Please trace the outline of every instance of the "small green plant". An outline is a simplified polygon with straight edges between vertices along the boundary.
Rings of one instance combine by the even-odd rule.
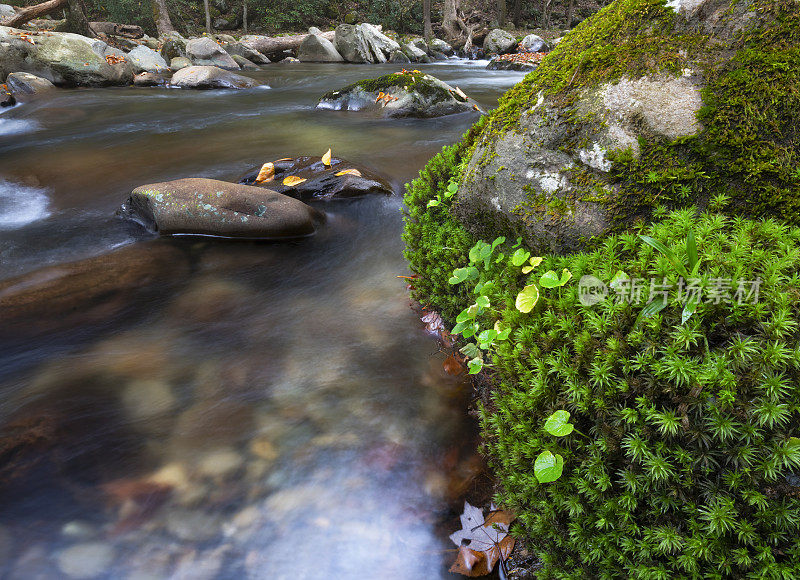
[[[537,455],[534,465],[534,474],[537,480],[541,483],[549,483],[558,480],[563,473],[564,460],[562,455],[546,450]],[[562,410],[557,410],[548,417],[544,424],[544,428],[549,434],[559,438],[567,436],[574,432],[584,437],[588,437],[576,429],[574,425],[569,422],[571,416],[569,412]]]
[[[458,191],[458,185],[457,180],[451,179],[448,184],[443,193],[437,193],[436,198],[429,200],[427,206],[428,208],[442,205],[449,201]]]

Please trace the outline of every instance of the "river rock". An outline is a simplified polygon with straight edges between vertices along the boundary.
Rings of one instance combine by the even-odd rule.
[[[392,52],[389,58],[389,62],[397,64],[410,64],[411,60],[405,53],[400,50]]]
[[[168,290],[181,281],[189,270],[184,254],[164,242],[145,242],[136,245],[127,246],[102,255],[74,262],[47,266],[29,273],[0,282],[0,310],[3,314],[3,323],[0,327],[0,338],[9,339],[108,321],[111,317],[125,313],[136,300],[148,301],[155,294]]]
[[[161,73],[166,71],[170,68],[167,63],[161,55],[146,46],[139,46],[127,54],[127,58],[131,65],[135,74],[144,72],[151,73]]]
[[[0,4],[0,21],[7,19],[16,15],[16,12],[13,6],[6,4]]]
[[[260,67],[254,63],[243,57],[238,55],[233,55],[232,58],[242,70],[259,71]]]
[[[428,45],[429,49],[432,51],[437,51],[447,56],[451,56],[454,54],[454,50],[450,44],[443,40],[434,37]]]
[[[149,229],[163,235],[189,234],[258,239],[281,239],[303,237],[313,234],[324,218],[323,214],[297,200],[268,189],[201,178],[189,178],[137,187],[120,210],[120,214],[140,223]]]
[[[428,56],[426,50],[420,49],[416,44],[411,43],[401,45],[401,50],[411,61],[416,62],[423,62],[426,58]]]
[[[220,533],[220,522],[218,518],[204,513],[198,510],[193,510],[175,507],[169,510],[166,516],[166,525],[167,529],[172,535],[181,540],[191,542],[202,542],[210,540]]]
[[[170,60],[170,68],[174,73],[182,69],[193,66],[191,62],[188,58],[184,57],[176,57]]]
[[[214,66],[196,66],[192,65],[179,70],[173,75],[170,84],[175,87],[191,89],[241,89],[252,88],[262,85],[258,81]]]
[[[499,55],[494,57],[488,64],[486,68],[489,70],[502,70],[525,71],[530,71],[536,69],[544,55],[541,53],[513,53],[515,54]]]
[[[342,159],[332,158],[330,166],[323,164],[320,157],[305,156],[273,162],[275,174],[274,180],[257,185],[261,187],[267,187],[280,193],[301,199],[323,199],[327,200],[356,197],[372,193],[392,195],[392,188],[387,181],[365,168]],[[239,181],[243,184],[254,185],[261,168],[256,168]],[[289,176],[293,176],[306,180],[296,185],[284,185],[283,180]],[[350,173],[335,175],[346,170],[356,170],[357,174]]]
[[[223,45],[223,49],[230,55],[233,57],[238,55],[258,65],[263,65],[270,64],[271,61],[265,56],[259,52],[249,47],[241,42],[235,41]]]
[[[244,457],[233,448],[221,448],[209,452],[203,455],[200,459],[197,466],[198,472],[202,475],[206,477],[218,480],[223,480],[233,476],[244,466],[245,461]]]
[[[22,72],[16,72],[8,75],[6,83],[11,93],[19,100],[23,100],[27,98],[53,90],[55,87],[50,81],[34,74]]]
[[[140,380],[133,380],[124,387],[121,399],[126,412],[133,421],[144,421],[163,416],[176,408],[177,400],[169,384],[162,380]]]
[[[73,546],[61,552],[58,556],[58,564],[60,571],[70,578],[81,579],[95,578],[108,573],[115,556],[113,548],[108,544],[97,542],[90,542]]]
[[[298,49],[297,58],[302,62],[343,62],[344,58],[339,53],[332,42],[321,36],[314,34],[309,34],[303,40]]]
[[[481,111],[476,102],[469,98],[457,89],[430,75],[414,71],[389,74],[377,79],[361,81],[323,95],[316,107],[322,109],[370,112],[384,117],[414,117],[427,118],[471,111]]]
[[[117,56],[124,54],[101,41],[70,33],[36,32],[21,30],[0,26],[0,80],[13,72],[28,72],[44,78],[57,85],[72,86],[88,86],[125,85],[130,84],[133,76],[131,66],[126,61],[111,65],[105,57],[113,54]]]
[[[336,27],[335,42],[335,48],[346,61],[357,63],[386,63],[389,55],[401,47],[398,43],[384,35],[376,26],[366,23],[358,25],[343,24]]]
[[[513,52],[516,45],[516,40],[514,36],[502,29],[493,29],[486,37],[483,44],[483,48],[487,53],[502,54]]]
[[[134,76],[133,82],[134,86],[141,87],[165,86],[169,81],[169,76],[162,73],[148,72],[142,72]]]
[[[224,70],[239,70],[239,66],[227,52],[211,38],[205,37],[189,40],[186,45],[186,56],[191,60],[194,65],[201,66],[210,66],[217,67]]]
[[[520,52],[536,53],[549,51],[549,47],[548,43],[540,37],[534,34],[526,35],[519,45]]]
[[[400,45],[395,41],[384,35],[377,26],[367,23],[361,23],[359,28],[372,56],[371,62],[380,63],[387,62],[387,58],[392,52],[400,50]]]
[[[171,38],[163,40],[160,52],[161,56],[168,62],[177,57],[185,57],[186,55],[185,49],[187,40],[183,39],[180,40]]]

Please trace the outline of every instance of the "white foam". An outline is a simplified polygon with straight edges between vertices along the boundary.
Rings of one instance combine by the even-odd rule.
[[[50,201],[45,189],[21,185],[0,179],[0,230],[8,230],[20,228],[34,222],[50,216],[49,205]]]
[[[28,133],[36,131],[39,127],[37,123],[29,120],[9,119],[4,119],[0,116],[0,136],[13,135]]]

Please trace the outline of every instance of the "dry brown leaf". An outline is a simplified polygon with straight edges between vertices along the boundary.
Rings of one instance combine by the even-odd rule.
[[[455,356],[451,355],[444,361],[443,365],[445,372],[451,375],[461,375],[464,371],[464,366],[462,362],[457,358]]]
[[[335,176],[352,175],[359,177],[363,176],[362,175],[360,171],[356,169],[346,169],[335,174]]]
[[[465,502],[464,511],[460,517],[462,528],[449,537],[459,548],[459,553],[456,560],[450,570],[470,577],[475,577],[489,574],[500,559],[506,560],[513,549],[515,540],[508,535],[509,526],[515,518],[513,513],[501,510],[492,511],[484,520],[482,510]]]
[[[491,572],[487,565],[486,556],[484,552],[479,552],[471,549],[466,546],[460,546],[456,560],[450,568],[449,572],[460,574],[469,577],[478,577],[487,575]]]
[[[331,165],[332,150],[329,148],[326,153],[322,156],[322,161],[325,166],[330,167]]]
[[[283,185],[290,187],[296,186],[308,180],[304,179],[306,178],[301,178],[297,176],[287,176],[283,181]]]
[[[254,183],[262,183],[271,181],[274,179],[275,173],[274,163],[266,162],[262,167]]]

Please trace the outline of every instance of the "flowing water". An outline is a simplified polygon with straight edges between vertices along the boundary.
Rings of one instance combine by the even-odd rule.
[[[330,89],[394,70],[395,66],[275,65],[252,74],[272,87],[238,92],[123,88],[65,90],[0,114],[0,281],[25,274],[24,280],[55,280],[54,287],[24,324],[3,325],[11,313],[0,313],[0,578],[170,578],[413,579],[448,577],[447,566],[453,556],[444,525],[476,471],[474,430],[465,413],[468,388],[442,371],[442,353],[409,306],[402,253],[401,189],[442,146],[455,142],[476,118],[473,113],[426,120],[377,120],[350,113],[314,110],[317,97]],[[336,156],[362,164],[389,178],[397,194],[317,205],[330,217],[317,236],[297,242],[274,244],[186,238],[156,241],[113,213],[137,185],[185,177],[206,177],[235,181],[250,168],[275,158],[323,154],[330,146]],[[464,90],[488,109],[522,74],[484,70],[484,63],[453,62],[419,67]]]

